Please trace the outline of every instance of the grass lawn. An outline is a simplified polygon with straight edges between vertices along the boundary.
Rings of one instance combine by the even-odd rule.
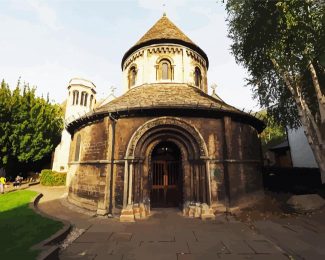
[[[63,227],[63,223],[46,218],[45,218],[33,211],[28,205],[37,194],[37,192],[26,190],[22,190],[4,194],[0,194],[0,259],[25,259],[36,259],[39,252],[30,250],[30,247],[47,238]]]

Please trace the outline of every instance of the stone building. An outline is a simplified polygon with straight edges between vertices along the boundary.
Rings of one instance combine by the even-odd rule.
[[[67,89],[68,89],[68,97],[65,104],[64,119],[66,124],[77,119],[85,114],[89,112],[95,107],[96,103],[96,86],[90,81],[80,78],[72,78],[69,82]],[[65,128],[61,135],[61,142],[56,148],[54,153],[52,166],[52,170],[59,172],[67,172],[68,168],[68,162],[70,147],[71,139],[71,135]]]
[[[130,221],[148,216],[151,208],[158,207],[179,207],[184,215],[203,218],[212,217],[216,211],[239,206],[262,193],[261,158],[260,142],[257,134],[264,129],[263,123],[251,115],[243,112],[225,103],[215,94],[211,96],[207,94],[207,72],[209,65],[208,57],[202,49],[194,43],[164,15],[138,42],[125,53],[121,62],[125,94],[70,123],[67,128],[72,137],[69,159],[68,181],[70,202],[101,214],[119,215],[122,221]]]

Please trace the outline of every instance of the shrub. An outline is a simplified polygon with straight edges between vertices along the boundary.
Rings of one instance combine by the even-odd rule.
[[[66,173],[62,173],[50,170],[51,169],[45,169],[44,171],[43,169],[40,175],[40,182],[42,185],[49,186],[61,186],[66,184]]]

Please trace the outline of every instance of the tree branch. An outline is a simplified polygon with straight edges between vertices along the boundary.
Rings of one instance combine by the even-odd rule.
[[[281,75],[286,84],[286,85],[293,96],[294,97],[296,97],[297,94],[296,91],[292,85],[290,80],[290,76],[288,76],[286,72],[283,72],[283,71],[280,67],[276,60],[273,58],[271,58],[271,60],[275,68]]]

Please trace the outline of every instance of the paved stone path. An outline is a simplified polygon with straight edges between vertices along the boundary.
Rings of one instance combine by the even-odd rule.
[[[86,230],[73,243],[60,252],[60,259],[66,260],[71,259],[124,259],[180,259],[184,260],[195,259],[280,259],[325,259],[325,212],[322,211],[310,217],[304,216],[273,220],[257,221],[251,226],[224,215],[217,217],[215,221],[204,221],[182,217],[177,209],[166,209],[154,211],[150,218],[133,223],[120,223],[117,219],[97,218],[83,214],[82,211],[77,212],[68,207],[57,196],[63,193],[65,189],[57,190],[44,190],[38,187],[38,191],[45,193],[44,200],[40,202],[40,209],[47,213],[63,219],[70,220],[77,228]]]

